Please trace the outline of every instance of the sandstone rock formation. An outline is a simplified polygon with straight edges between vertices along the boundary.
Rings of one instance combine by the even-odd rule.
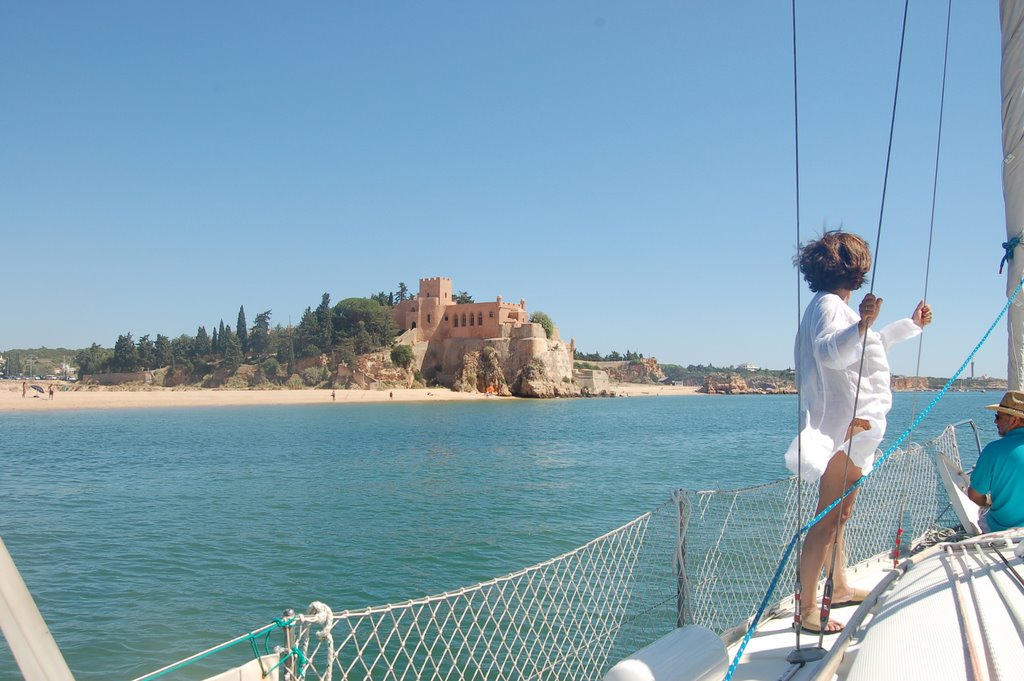
[[[895,391],[921,391],[929,389],[928,380],[926,377],[915,377],[893,376],[891,379],[891,388]]]
[[[709,394],[790,394],[795,393],[795,388],[791,382],[779,380],[768,377],[755,378],[756,383],[749,383],[737,374],[729,373],[725,374],[712,374],[705,377],[703,386],[697,391]]]
[[[657,362],[656,358],[642,358],[634,360],[622,362],[606,367],[612,381],[630,383],[646,383],[657,382],[665,379],[665,375]]]
[[[527,397],[559,397],[578,396],[582,393],[572,377],[573,364],[570,347],[557,337],[547,338],[540,324],[525,324],[511,330],[506,337],[485,339],[463,338],[449,338],[428,342],[425,349],[414,347],[414,353],[417,359],[422,356],[421,371],[425,378],[459,391],[473,391]]]
[[[745,394],[749,391],[745,381],[736,374],[713,374],[705,377],[703,386],[698,391],[708,394]]]

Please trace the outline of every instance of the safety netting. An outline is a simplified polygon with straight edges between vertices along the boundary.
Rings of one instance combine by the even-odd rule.
[[[315,601],[306,613],[278,622],[287,638],[276,650],[283,658],[278,670],[285,679],[492,681],[531,679],[599,679],[616,662],[682,625],[699,624],[726,636],[747,624],[758,608],[785,547],[799,527],[811,517],[817,500],[817,486],[790,478],[758,486],[730,491],[678,491],[655,509],[578,548],[544,562],[501,577],[450,592],[382,606],[340,611]],[[934,453],[940,451],[961,461],[952,427],[926,448],[915,443],[895,451],[862,484],[846,532],[847,563],[894,556],[898,528],[907,539],[899,549],[900,556],[909,553],[910,541],[934,529],[947,504],[936,474]],[[781,578],[780,602],[790,597],[795,567],[790,563]]]

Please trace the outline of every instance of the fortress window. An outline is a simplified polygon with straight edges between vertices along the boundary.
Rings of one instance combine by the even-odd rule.
[[[427,323],[429,324],[431,321],[431,316],[429,313],[427,316]]]
[[[489,311],[489,318],[493,318],[494,317],[494,313],[493,311]]]
[[[479,314],[478,312],[478,325],[482,326],[483,324],[483,315],[481,311]]]
[[[448,315],[445,315],[444,317],[444,321],[448,321],[449,319]]]
[[[471,312],[469,316],[469,324],[470,326],[474,326],[474,316]]]
[[[466,323],[466,316],[464,312],[461,317],[461,324],[464,328],[467,324]]]
[[[454,327],[458,327],[459,325],[459,319],[458,315],[456,315],[454,316],[453,325]]]

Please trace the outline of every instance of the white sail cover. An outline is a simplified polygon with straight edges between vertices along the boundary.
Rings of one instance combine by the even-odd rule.
[[[1002,100],[1003,189],[1005,206],[1007,242],[1020,237],[1024,228],[1024,0],[1000,0],[1000,11],[1002,42],[1001,89]],[[1016,299],[1008,313],[1008,389],[1021,390],[1024,385],[1024,294]],[[1011,295],[1024,275],[1024,248],[1019,247],[1014,250],[1014,258],[1007,261],[1007,295]]]

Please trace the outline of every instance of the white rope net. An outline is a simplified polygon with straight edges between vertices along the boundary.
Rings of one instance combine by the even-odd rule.
[[[680,626],[698,623],[728,638],[748,624],[758,607],[797,528],[797,480],[793,478],[733,491],[679,491],[656,509],[568,553],[511,574],[451,592],[383,606],[337,612],[319,601],[283,628],[288,631],[280,670],[283,679],[460,681],[580,680],[600,679],[613,664]],[[934,451],[961,460],[955,429],[951,427],[925,449],[915,443],[896,451],[863,482],[846,533],[847,564],[893,554],[898,526],[902,523],[901,557],[910,553],[910,544],[936,527],[956,525],[936,473]],[[791,597],[795,567],[788,561],[771,601],[776,604]],[[801,523],[809,522],[817,497],[816,485],[804,485]]]
[[[635,644],[636,640],[619,641],[625,624],[638,621],[651,600],[645,586],[653,581],[645,571],[658,564],[651,554],[660,544],[651,531],[670,515],[661,507],[566,554],[512,574],[449,593],[378,607],[333,613],[322,604],[313,603],[309,615],[298,618],[297,646],[303,653],[294,660],[297,673],[304,678],[387,679],[599,679],[614,649]],[[674,600],[669,546],[660,547],[665,561],[660,569],[670,586],[669,618],[661,626],[662,634],[674,627]]]
[[[755,613],[788,542],[796,531],[797,481],[793,478],[733,491],[679,491],[661,507],[573,551],[515,573],[449,593],[378,607],[334,613],[318,602],[296,625],[297,648],[303,653],[292,660],[297,675],[303,678],[480,680],[529,679],[599,679],[612,664],[682,624],[700,624],[721,633],[745,623]],[[849,563],[893,552],[902,508],[903,556],[909,553],[909,541],[932,529],[940,512],[940,491],[932,455],[915,443],[897,451],[863,483],[846,534]],[[817,498],[816,485],[804,485],[802,522],[810,520]],[[791,560],[784,572],[775,601],[791,596],[794,568]],[[949,441],[940,439],[934,449],[949,452]]]

